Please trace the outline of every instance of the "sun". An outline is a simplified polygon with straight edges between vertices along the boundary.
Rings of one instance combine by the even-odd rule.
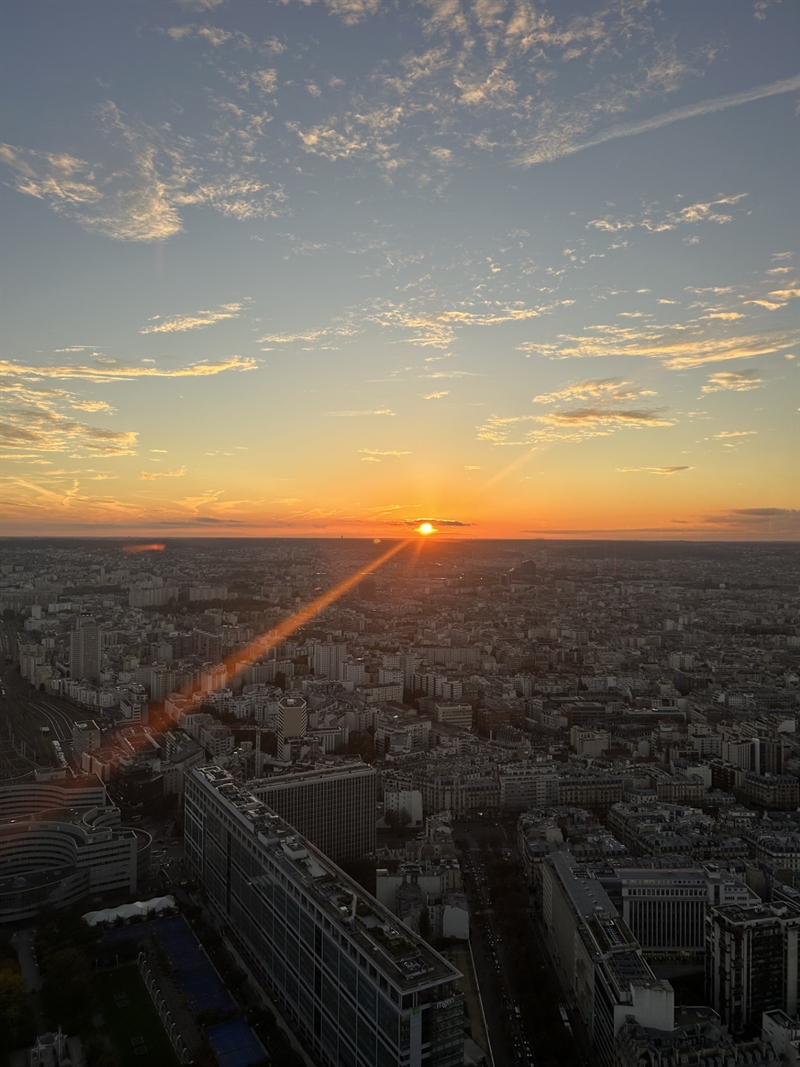
[[[424,535],[428,535],[436,531],[432,523],[427,521],[420,524],[418,528],[418,532]]]

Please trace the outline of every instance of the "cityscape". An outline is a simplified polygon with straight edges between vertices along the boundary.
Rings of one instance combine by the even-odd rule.
[[[800,914],[800,600],[800,561],[794,544],[570,541],[451,541],[421,532],[406,541],[332,540],[6,540],[0,594],[4,664],[0,753],[0,918],[6,982],[4,1041],[13,1063],[298,1064],[553,1065],[796,1064]]]
[[[0,0],[0,1067],[800,1067],[800,3],[783,0]]]

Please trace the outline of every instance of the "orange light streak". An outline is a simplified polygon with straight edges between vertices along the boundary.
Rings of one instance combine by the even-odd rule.
[[[413,542],[406,540],[396,544],[365,567],[302,607],[289,618],[285,620],[267,634],[258,636],[244,648],[227,657],[220,665],[225,667],[229,681],[234,680],[249,662],[269,652],[294,632],[334,603],[404,548]]]
[[[358,571],[311,601],[267,633],[254,638],[244,649],[240,649],[210,669],[212,671],[224,667],[226,674],[224,686],[235,680],[242,671],[253,661],[269,652],[289,636],[334,603],[357,585],[366,577],[382,566],[407,546],[415,543],[417,539],[406,539],[391,546],[387,551]],[[176,692],[180,696],[201,704],[192,686]]]
[[[166,548],[164,543],[149,543],[145,544],[132,544],[123,546],[123,552],[130,554],[136,554],[151,551],[162,551]]]

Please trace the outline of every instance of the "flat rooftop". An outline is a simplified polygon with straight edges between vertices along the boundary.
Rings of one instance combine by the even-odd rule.
[[[356,944],[370,961],[403,993],[461,977],[460,972],[404,924],[269,807],[240,785],[224,770],[213,765],[193,769],[192,774],[218,793],[236,818],[245,825],[260,844],[264,853],[317,907],[336,927],[344,939]]]

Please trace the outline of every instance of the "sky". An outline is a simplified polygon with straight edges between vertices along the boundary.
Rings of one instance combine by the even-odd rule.
[[[2,535],[395,537],[427,520],[442,535],[487,538],[578,537],[788,540],[799,533],[798,210],[800,4],[769,0],[543,3],[532,0],[172,0],[117,3],[24,1],[2,3]]]

